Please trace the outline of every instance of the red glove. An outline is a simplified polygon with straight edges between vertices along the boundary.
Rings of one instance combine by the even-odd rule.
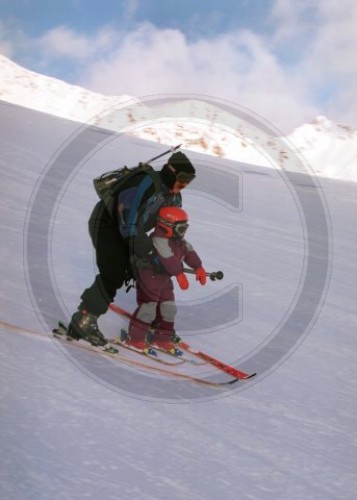
[[[183,273],[182,273],[178,275],[177,274],[176,278],[179,285],[182,290],[187,290],[189,286],[189,283],[187,278],[185,274]]]
[[[201,285],[205,285],[206,283],[206,272],[204,268],[202,267],[201,267],[196,270],[196,281],[199,281]]]

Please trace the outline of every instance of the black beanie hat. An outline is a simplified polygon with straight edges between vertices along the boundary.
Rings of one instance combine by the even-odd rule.
[[[168,188],[172,188],[176,181],[176,175],[180,172],[184,172],[190,174],[195,175],[195,169],[190,161],[184,153],[180,152],[176,152],[170,156],[167,163],[163,166],[160,172],[160,176],[162,181]],[[168,167],[171,166],[174,170],[174,172]]]

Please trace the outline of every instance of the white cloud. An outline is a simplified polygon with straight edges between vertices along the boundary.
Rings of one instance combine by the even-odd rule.
[[[294,0],[275,0],[270,11],[269,19],[274,25],[274,31],[272,35],[272,39],[276,45],[281,44],[289,43],[290,40],[296,41],[296,39],[306,35],[314,24],[315,20],[314,8],[316,3],[315,0],[300,0],[297,2]]]
[[[16,22],[12,21],[7,23],[0,21],[0,53],[10,58],[14,56],[18,50],[24,47],[28,44],[29,39],[21,30]]]
[[[9,58],[10,58],[13,56],[14,50],[12,45],[11,42],[10,42],[6,40],[2,40],[0,35],[0,54],[1,54]]]
[[[350,74],[357,71],[356,63],[357,47],[356,41],[357,7],[355,0],[301,0],[297,2],[293,0],[276,0],[272,11],[271,18],[276,21],[276,28],[273,38],[276,47],[280,44],[299,44],[301,63],[313,70],[316,75],[320,75],[324,78],[326,74]]]
[[[311,48],[302,64],[303,71],[309,74],[311,85],[322,92],[331,87],[334,91],[329,93],[329,97],[325,105],[327,114],[336,120],[345,121],[349,124],[356,125],[357,107],[357,40],[356,36],[357,16],[357,3],[353,0],[329,0],[321,1],[315,0],[318,19],[314,42]]]
[[[65,26],[60,26],[45,33],[41,38],[37,40],[37,44],[43,53],[49,57],[56,58],[61,57],[69,59],[90,59],[98,53],[102,51],[106,51],[111,50],[117,36],[114,30],[109,27],[104,27],[93,37],[77,33],[72,29]]]
[[[307,102],[305,88],[302,80],[298,80],[291,74],[283,69],[267,45],[265,39],[249,31],[238,31],[208,39],[202,38],[196,41],[189,41],[180,30],[165,29],[161,30],[149,24],[144,24],[126,35],[121,41],[119,48],[106,57],[92,62],[85,72],[80,83],[95,91],[110,94],[131,94],[139,97],[154,94],[177,93],[204,94],[231,100],[260,114],[281,129],[289,129],[300,124],[305,120],[313,118],[318,112],[317,108]]]
[[[123,4],[123,10],[124,8],[123,15],[124,19],[126,22],[130,21],[134,18],[136,13],[139,8],[139,0],[126,0]]]
[[[325,4],[319,4],[319,14],[320,22],[316,34],[315,42],[308,59],[313,62],[317,70],[323,74],[349,75],[356,74],[357,70],[356,62],[357,58],[357,41],[356,37],[357,15],[357,4],[352,0],[345,0],[341,3],[334,0],[326,0]]]
[[[256,33],[250,30],[241,30],[190,40],[178,29],[160,29],[147,22],[128,32],[120,32],[109,26],[105,26],[93,35],[83,34],[63,25],[51,30],[35,41],[27,39],[29,50],[36,54],[38,61],[56,64],[60,61],[74,62],[81,77],[76,83],[98,92],[111,95],[131,94],[137,96],[171,93],[204,94],[233,101],[254,111],[285,132],[322,114],[333,120],[352,125],[356,125],[357,107],[356,72],[357,48],[355,33],[357,22],[357,3],[353,0],[275,0],[271,10],[269,34]],[[11,56],[21,40],[21,35],[11,39],[0,23],[0,51]],[[138,0],[127,2],[126,15],[128,19],[133,17],[138,6]]]

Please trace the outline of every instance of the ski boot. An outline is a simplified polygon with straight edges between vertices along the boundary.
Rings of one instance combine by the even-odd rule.
[[[78,340],[82,339],[88,342],[94,346],[105,346],[108,342],[99,329],[97,322],[97,316],[88,312],[85,310],[79,310],[72,315],[71,321],[68,327],[67,336],[74,340]]]
[[[133,319],[130,323],[128,332],[124,339],[124,343],[129,347],[141,351],[148,353],[150,350],[148,339],[148,332],[150,325],[137,319]]]
[[[176,350],[176,346],[173,339],[172,331],[159,330],[155,330],[152,342],[152,346],[154,349],[157,348],[161,350],[166,351],[170,353],[175,354]]]

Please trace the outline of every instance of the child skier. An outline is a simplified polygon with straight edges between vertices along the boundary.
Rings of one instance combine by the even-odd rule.
[[[173,281],[171,277],[175,277],[181,289],[186,290],[190,285],[183,271],[183,262],[196,271],[196,278],[202,286],[206,284],[206,274],[200,258],[191,245],[184,238],[188,225],[188,215],[182,208],[175,206],[166,206],[159,210],[156,226],[151,236],[155,252],[151,259],[140,260],[136,258],[134,266],[137,274],[137,308],[133,314],[129,325],[127,345],[143,351],[148,348],[147,332],[154,327],[154,333],[151,345],[171,352],[175,351],[174,336],[174,322],[176,310]]]

